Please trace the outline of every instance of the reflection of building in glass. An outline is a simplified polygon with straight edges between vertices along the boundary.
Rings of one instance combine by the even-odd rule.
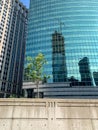
[[[53,74],[53,81],[56,82],[62,82],[66,81],[67,74],[66,70],[65,57],[65,53],[64,42],[64,38],[60,32],[59,34],[56,30],[54,34],[52,34],[52,50],[53,48],[52,55],[52,60]]]
[[[45,56],[49,64],[44,67],[44,73],[48,74],[52,78],[48,79],[48,83],[53,83],[53,71],[52,58],[52,54],[53,48],[52,50],[51,34],[53,34],[54,30],[58,30],[58,21],[63,21],[61,22],[65,24],[62,28],[63,37],[66,39],[65,45],[65,51],[67,71],[67,77],[74,77],[74,79],[68,79],[74,83],[75,81],[77,86],[79,80],[80,84],[84,86],[86,82],[84,83],[80,81],[80,77],[79,68],[78,64],[80,57],[88,57],[90,61],[89,68],[91,68],[91,72],[96,72],[98,67],[98,44],[97,46],[98,40],[98,29],[97,31],[98,23],[98,7],[95,5],[98,5],[98,0],[47,0],[31,0],[30,3],[29,17],[28,26],[28,31],[26,47],[26,56],[29,56],[34,57],[40,52],[42,52]],[[92,81],[89,83],[92,84]]]
[[[79,70],[81,77],[81,82],[85,83],[85,85],[92,85],[93,83],[92,82],[92,78],[90,69],[89,60],[87,57],[82,58],[79,62]]]
[[[68,82],[69,81],[71,86],[77,86],[81,84],[79,84],[80,82],[76,79],[74,78],[76,77],[72,76],[68,78]]]
[[[98,72],[93,72],[93,76],[95,83],[96,86],[98,86]]]

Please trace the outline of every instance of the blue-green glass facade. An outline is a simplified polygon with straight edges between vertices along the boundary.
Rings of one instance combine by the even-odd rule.
[[[56,31],[60,32],[64,38],[65,61],[66,65],[66,72],[67,80],[73,83],[71,84],[74,85],[85,85],[96,86],[97,81],[94,81],[98,79],[96,74],[98,74],[98,0],[31,0],[30,3],[29,17],[28,24],[28,31],[26,47],[26,56],[30,56],[34,57],[40,52],[42,52],[45,56],[48,61],[48,65],[45,66],[44,72],[50,75],[51,75],[51,80],[50,78],[48,82],[53,82],[52,52],[53,52],[52,43],[52,34]],[[87,79],[84,82],[83,79]],[[91,79],[93,81],[88,81]],[[59,61],[60,63],[60,58]],[[86,77],[88,76],[89,78]]]

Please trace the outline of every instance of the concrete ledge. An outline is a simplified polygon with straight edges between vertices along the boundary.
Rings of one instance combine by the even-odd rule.
[[[98,100],[80,99],[0,99],[0,130],[57,130],[98,130]]]

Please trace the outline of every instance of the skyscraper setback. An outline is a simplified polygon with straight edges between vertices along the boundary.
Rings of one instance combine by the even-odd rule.
[[[50,83],[61,81],[62,74],[63,76],[63,80],[68,81],[73,83],[71,84],[78,86],[85,82],[87,86],[96,86],[97,81],[96,80],[98,79],[94,72],[98,72],[98,44],[97,46],[98,40],[98,1],[96,0],[90,0],[92,1],[86,0],[57,0],[53,1],[49,0],[37,0],[35,1],[31,0],[30,6],[28,26],[28,31],[26,47],[26,56],[30,56],[34,57],[40,52],[42,52],[45,56],[48,61],[48,65],[46,65],[44,71],[47,75],[51,75],[51,78],[47,81]],[[56,46],[54,51],[53,44],[53,37],[55,34],[55,29],[57,32],[57,37],[58,35],[63,38],[64,38],[64,42],[60,42],[60,46],[62,46],[64,50],[62,50],[64,54],[62,56],[62,52],[58,53],[59,57],[56,57],[56,53],[54,53],[58,47]],[[56,62],[58,67],[55,70],[55,66],[54,62]],[[60,70],[58,75],[57,76],[57,72],[59,68]],[[59,23],[64,23],[64,26],[60,26],[62,25]],[[55,54],[55,59],[53,62],[53,57]],[[62,64],[60,69],[60,62]],[[63,73],[62,69],[64,69]],[[62,34],[58,34],[61,33],[62,31]],[[83,68],[84,70],[81,69]]]
[[[12,94],[19,95],[21,94],[22,78],[23,68],[24,61],[25,43],[26,33],[27,17],[28,11],[24,5],[18,0],[1,0],[0,3],[0,97],[8,97]]]

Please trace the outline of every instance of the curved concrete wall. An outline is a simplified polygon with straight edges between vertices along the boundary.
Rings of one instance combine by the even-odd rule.
[[[71,99],[66,100],[46,99],[0,99],[0,130],[98,130],[98,100],[93,100]]]

